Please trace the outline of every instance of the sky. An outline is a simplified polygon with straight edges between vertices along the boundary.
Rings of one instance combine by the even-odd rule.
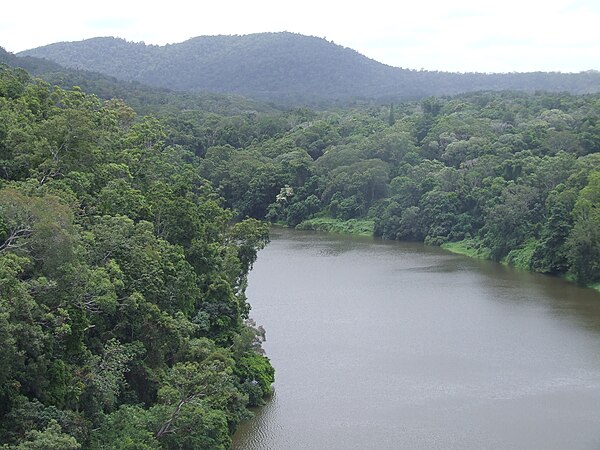
[[[462,72],[502,72],[547,71],[576,72],[593,69],[600,70],[600,0],[364,0],[360,2],[353,0],[306,0],[290,2],[285,0],[171,0],[167,1],[107,0],[92,2],[65,0],[32,0],[25,2],[5,2],[0,19],[0,46],[14,53],[19,51],[61,41],[74,41],[101,36],[115,36],[131,41],[160,45],[180,42],[199,35],[236,34],[287,31],[320,37],[357,51],[373,59],[395,67]]]

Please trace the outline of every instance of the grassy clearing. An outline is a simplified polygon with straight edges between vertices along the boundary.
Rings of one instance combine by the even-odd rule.
[[[482,250],[477,244],[475,240],[470,239],[466,239],[461,241],[455,242],[450,242],[442,244],[441,247],[451,252],[467,256],[474,258],[483,259],[489,259],[489,254],[486,250]]]
[[[347,234],[351,234],[367,236],[373,236],[374,222],[371,220],[364,220],[352,219],[345,221],[324,217],[317,218],[306,220],[296,226],[296,229],[301,230],[312,230]]]

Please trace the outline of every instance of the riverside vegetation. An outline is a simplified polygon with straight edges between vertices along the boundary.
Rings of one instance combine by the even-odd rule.
[[[0,443],[9,449],[51,448],[228,448],[232,431],[270,391],[275,372],[259,348],[265,333],[248,319],[249,309],[244,293],[248,271],[269,236],[261,219],[294,227],[369,233],[388,239],[417,240],[539,272],[570,277],[585,285],[600,283],[600,96],[547,93],[480,92],[394,104],[362,102],[359,106],[324,110],[284,109],[230,95],[177,93],[142,86],[83,71],[68,71],[40,60],[2,55],[6,62],[38,68],[38,74],[63,88],[32,78],[23,69],[0,68],[0,335]],[[114,96],[126,97],[145,117]],[[86,89],[65,87],[77,79]]]
[[[168,127],[153,118],[136,119],[134,111],[120,101],[104,102],[77,89],[66,91],[30,78],[23,70],[1,67],[0,72],[0,410],[0,442],[8,449],[122,449],[185,448],[226,449],[235,426],[249,415],[248,406],[258,405],[270,391],[274,370],[259,348],[265,332],[248,320],[249,307],[245,298],[246,278],[258,250],[267,243],[267,226],[253,219],[232,223],[232,212],[224,208],[208,182],[199,176],[199,158],[181,146],[167,145]]]
[[[200,165],[201,173],[213,182],[230,207],[244,217],[264,218],[293,227],[364,232],[371,227],[371,233],[388,239],[420,241],[539,272],[570,277],[582,284],[594,285],[600,281],[600,95],[591,95],[494,93],[484,92],[448,98],[427,98],[420,102],[323,113],[301,110],[276,118],[271,136],[256,137],[256,126],[263,122],[253,117],[240,118],[227,140],[208,144]]]

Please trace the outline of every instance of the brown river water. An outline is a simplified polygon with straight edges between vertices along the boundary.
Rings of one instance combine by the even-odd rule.
[[[234,437],[233,450],[378,449],[600,449],[600,293],[555,278],[523,272],[490,262],[475,260],[428,246],[330,234],[274,229],[270,245],[260,253],[249,278],[248,298],[253,307],[251,316],[268,331],[264,347],[276,370],[275,393],[265,406],[257,409],[253,419],[241,425]]]

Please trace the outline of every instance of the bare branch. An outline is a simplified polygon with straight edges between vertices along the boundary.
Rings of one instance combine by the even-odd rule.
[[[178,418],[182,408],[184,405],[192,401],[197,395],[191,395],[181,400],[167,421],[163,423],[163,424],[160,428],[155,435],[158,439],[164,435],[171,432],[171,428],[175,420]]]
[[[24,242],[18,243],[17,241],[24,237],[27,237],[31,235],[33,231],[30,226],[21,226],[11,231],[10,235],[0,246],[0,252],[7,250],[11,250],[21,248],[27,244]]]

